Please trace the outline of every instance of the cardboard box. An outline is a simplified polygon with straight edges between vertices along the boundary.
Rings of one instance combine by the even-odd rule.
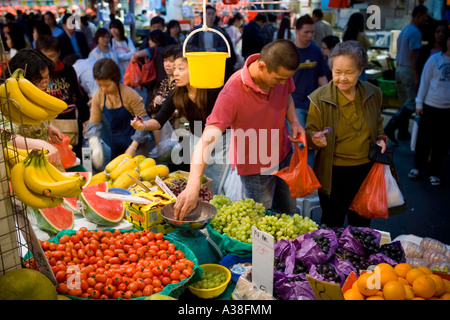
[[[163,192],[158,190],[153,192],[139,192],[132,195],[146,198],[154,202],[150,204],[144,204],[132,203],[124,202],[126,210],[125,219],[131,223],[138,229],[149,229],[157,225],[164,223],[164,220],[160,213],[163,206],[168,203],[175,202],[176,198],[171,197]]]

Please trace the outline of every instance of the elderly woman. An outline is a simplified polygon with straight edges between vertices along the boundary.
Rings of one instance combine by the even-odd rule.
[[[332,72],[332,81],[314,91],[309,97],[311,102],[306,127],[306,132],[308,145],[316,150],[313,169],[321,184],[319,195],[322,212],[321,223],[331,227],[343,227],[346,216],[349,225],[356,226],[370,226],[370,219],[365,219],[349,209],[351,203],[372,166],[372,162],[368,157],[371,142],[377,142],[382,148],[383,154],[386,148],[383,129],[383,119],[381,115],[382,94],[379,88],[367,82],[358,80],[367,62],[367,56],[363,47],[356,41],[347,41],[336,45],[330,53],[328,59],[330,68]],[[326,127],[331,127],[331,134],[323,132]]]

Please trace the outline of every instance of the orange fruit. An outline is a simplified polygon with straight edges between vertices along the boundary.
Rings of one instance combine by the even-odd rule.
[[[367,300],[385,300],[384,298],[378,295],[373,295],[375,296],[370,296],[365,299]]]
[[[372,272],[367,272],[360,275],[360,276],[357,281],[357,285],[360,292],[365,296],[369,296],[374,295],[378,292],[380,288],[375,288],[376,283],[374,282],[372,278],[370,279],[368,278],[375,274]]]
[[[364,300],[364,296],[358,291],[360,290],[354,289],[348,289],[344,294],[344,299],[347,300]]]
[[[410,270],[409,270],[406,275],[406,279],[410,285],[412,285],[415,279],[420,276],[425,274],[423,271],[417,268],[415,268]]]
[[[446,291],[446,293],[450,293],[450,281],[446,279],[443,279],[445,285]]]
[[[422,270],[425,274],[429,275],[433,274],[432,270],[427,267],[423,266],[421,266],[416,269]]]
[[[411,264],[406,263],[398,263],[394,268],[394,270],[398,277],[406,278],[406,273],[410,270],[414,268],[410,265]]]
[[[382,290],[381,290],[374,295],[379,296],[383,298],[384,300],[384,295]]]
[[[416,297],[411,300],[426,300],[420,297]]]
[[[429,299],[429,298],[433,297],[436,291],[436,285],[433,279],[428,275],[423,275],[416,278],[413,283],[413,288],[414,292],[416,295],[425,299]]]
[[[382,270],[380,275],[381,289],[387,282],[392,281],[397,281],[398,279],[398,278],[395,272],[385,269],[386,270]]]
[[[380,268],[380,271],[382,271],[386,270],[394,272],[394,266],[393,268],[390,264],[386,263],[379,263],[379,264],[375,266]]]
[[[440,276],[435,274],[428,275],[434,280],[436,287],[435,296],[440,296],[446,292],[446,288],[445,284],[443,280]]]
[[[352,288],[353,289],[360,290],[358,288],[358,284],[356,280],[352,285],[351,289]]]
[[[445,300],[450,300],[450,293],[445,293],[439,297],[440,299]]]
[[[405,290],[406,294],[406,295],[405,299],[408,300],[413,300],[411,299],[415,298],[415,294],[413,290],[413,287],[409,285],[404,285]]]
[[[385,300],[405,300],[406,296],[406,291],[404,287],[404,285],[397,281],[390,281],[385,284],[383,288],[383,292]]]
[[[403,284],[405,285],[409,285],[409,283],[405,278],[399,277],[398,278],[397,282],[398,281]]]

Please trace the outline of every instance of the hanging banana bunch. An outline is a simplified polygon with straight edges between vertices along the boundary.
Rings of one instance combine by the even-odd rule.
[[[14,123],[19,124],[25,124],[36,125],[48,120],[54,119],[63,111],[67,108],[67,104],[63,101],[48,94],[37,87],[24,77],[24,71],[18,68],[0,87],[0,94],[1,112]],[[5,103],[7,97],[10,103]]]
[[[62,203],[64,198],[68,198],[77,197],[81,192],[83,187],[86,183],[86,178],[76,173],[72,175],[65,175],[53,166],[47,159],[44,152],[34,148],[25,159],[16,163],[11,170],[11,186],[13,191],[18,199],[25,204],[30,207],[38,209],[54,207]]]

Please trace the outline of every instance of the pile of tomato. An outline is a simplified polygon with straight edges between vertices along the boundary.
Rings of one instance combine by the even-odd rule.
[[[154,233],[147,230],[129,232],[118,230],[111,231],[105,230],[92,230],[82,227],[74,234],[61,236],[58,243],[47,241],[41,241],[41,245],[54,273],[58,284],[57,289],[60,293],[82,298],[101,299],[115,299],[119,298],[128,299],[151,295],[162,291],[164,287],[172,283],[178,283],[192,274],[195,263],[186,258],[182,251],[176,249],[175,244],[164,238],[162,233]]]

